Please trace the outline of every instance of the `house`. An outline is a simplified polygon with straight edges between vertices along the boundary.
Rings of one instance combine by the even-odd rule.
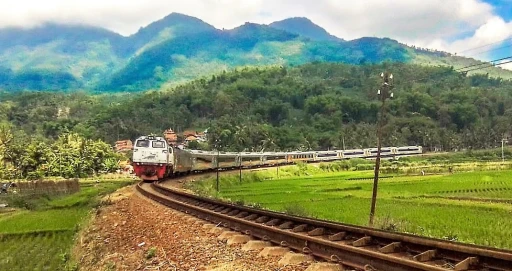
[[[176,145],[176,144],[178,140],[177,134],[170,128],[169,129],[164,131],[164,138],[170,146],[171,145]]]
[[[183,137],[185,138],[185,142],[197,141],[200,142],[206,142],[207,140],[207,130],[200,132],[189,130],[183,132]]]
[[[200,132],[196,135],[198,143],[199,142],[206,142],[207,140],[207,130],[203,131],[205,132]]]
[[[133,149],[133,144],[131,140],[121,140],[115,142],[115,148],[117,152],[125,152],[129,151]]]
[[[190,135],[186,137],[185,141],[186,143],[194,141],[196,141],[199,139],[194,135]]]
[[[195,136],[193,137],[197,136],[197,131],[189,130],[187,130],[183,132],[183,137],[186,138],[190,136]]]

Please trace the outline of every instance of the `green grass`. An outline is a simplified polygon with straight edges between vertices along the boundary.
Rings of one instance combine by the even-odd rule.
[[[433,237],[504,248],[512,249],[512,170],[501,171],[481,171],[462,173],[420,176],[397,176],[380,180],[379,184],[376,220],[377,227]],[[312,176],[296,177],[297,167],[293,166],[282,169],[281,178],[277,179],[273,168],[256,173],[245,173],[243,183],[239,183],[238,176],[224,173],[221,180],[219,197],[234,202],[259,205],[264,208],[283,212],[304,214],[324,219],[367,226],[373,185],[373,180],[350,180],[356,178],[373,176],[373,171],[345,171],[334,173],[325,173],[318,171],[318,167],[309,165],[306,173]],[[210,179],[193,185],[193,189],[202,193],[216,195],[214,188],[215,179]]]
[[[69,231],[62,232],[52,232],[25,234],[9,235],[0,238],[0,270],[62,270],[66,262],[69,258],[69,246],[73,241],[73,237],[74,233]]]
[[[47,197],[33,198],[23,198],[12,201],[21,206],[31,206],[30,210],[22,210],[5,214],[0,216],[0,270],[64,270],[73,265],[70,261],[71,249],[75,235],[87,218],[91,210],[99,205],[99,197],[108,194],[123,186],[134,182],[130,180],[118,180],[116,181],[102,181],[98,183],[86,183],[81,186],[81,191],[71,195],[53,198]]]
[[[75,226],[85,217],[89,209],[83,207],[81,208],[49,209],[51,210],[22,212],[5,218],[0,218],[0,234],[11,233],[25,233],[45,231],[50,231],[73,230]]]

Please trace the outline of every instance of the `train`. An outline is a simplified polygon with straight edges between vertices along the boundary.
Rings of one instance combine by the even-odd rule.
[[[183,175],[193,172],[200,172],[214,170],[224,170],[238,168],[248,168],[265,167],[292,164],[299,161],[306,162],[313,162],[332,161],[356,158],[372,159],[376,157],[378,148],[343,150],[312,151],[274,152],[232,152],[210,151],[192,150],[177,148],[169,145],[163,137],[151,136],[142,136],[136,139],[133,149],[132,165],[135,174],[144,181],[158,181],[169,177]],[[423,154],[422,146],[404,146],[402,147],[385,147],[381,148],[381,157],[393,157]]]

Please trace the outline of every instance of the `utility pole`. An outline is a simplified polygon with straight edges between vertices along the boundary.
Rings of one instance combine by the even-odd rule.
[[[239,156],[239,181],[241,185],[242,182],[242,160],[243,162],[242,158],[242,154],[240,151]]]
[[[216,174],[216,191],[219,192],[219,163],[220,151],[218,147],[217,149],[217,153]]]
[[[219,192],[219,168],[220,162],[219,164],[220,152],[220,143],[219,145],[220,140],[217,138],[215,141],[215,147],[217,151],[216,164],[216,191]]]
[[[502,163],[506,162],[505,161],[504,156],[504,143],[509,143],[507,142],[509,141],[504,138],[503,137],[501,141],[502,145],[502,149],[501,147],[502,151]]]
[[[369,222],[369,226],[372,227],[374,222],[374,217],[376,205],[378,185],[380,164],[381,157],[382,137],[382,129],[384,118],[386,102],[386,99],[393,98],[393,91],[392,93],[393,85],[393,75],[387,72],[385,72],[380,75],[383,79],[383,83],[381,87],[377,93],[382,103],[381,104],[378,122],[377,133],[378,144],[377,145],[377,154],[375,164],[374,179],[373,190]]]

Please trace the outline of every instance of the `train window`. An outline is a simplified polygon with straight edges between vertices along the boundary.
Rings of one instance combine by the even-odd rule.
[[[138,142],[137,140],[136,147],[149,147],[149,140],[139,140]]]
[[[165,148],[165,142],[163,141],[152,141],[152,147],[155,148]]]

